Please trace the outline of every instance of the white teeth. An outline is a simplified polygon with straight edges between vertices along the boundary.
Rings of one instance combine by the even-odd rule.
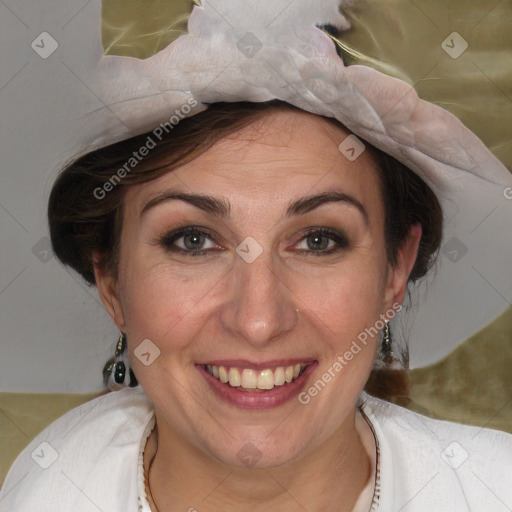
[[[248,389],[252,389],[257,387],[258,377],[257,372],[251,369],[244,369],[242,373],[242,377],[241,384],[242,387]]]
[[[275,370],[274,375],[274,383],[276,386],[285,384],[285,373],[283,367],[279,367]]]
[[[278,367],[274,369],[266,369],[259,371],[247,368],[241,369],[234,367],[227,368],[223,366],[206,365],[207,372],[224,383],[236,388],[240,387],[244,389],[252,390],[256,389],[263,390],[270,390],[277,386],[281,386],[298,378],[301,372],[308,364],[305,363],[283,367]]]
[[[271,390],[274,386],[274,373],[269,368],[265,370],[261,371],[258,377],[257,382],[257,388],[264,390]]]
[[[218,368],[219,374],[219,378],[221,382],[226,383],[228,382],[228,375],[226,370],[225,367],[222,366]]]
[[[240,371],[236,368],[230,368],[228,376],[229,378],[229,382],[230,386],[235,387],[236,387],[240,386],[241,380]]]

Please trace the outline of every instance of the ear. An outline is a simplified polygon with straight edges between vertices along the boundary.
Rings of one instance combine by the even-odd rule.
[[[106,310],[119,330],[125,333],[125,321],[120,299],[119,298],[116,285],[116,281],[109,271],[99,264],[101,257],[99,252],[93,252],[93,261],[95,280],[99,295]]]
[[[388,308],[397,303],[402,304],[404,300],[407,289],[408,280],[415,263],[422,234],[422,228],[420,223],[411,226],[407,238],[398,254],[398,259],[396,267],[389,264],[388,282],[386,286],[385,297],[385,303]]]

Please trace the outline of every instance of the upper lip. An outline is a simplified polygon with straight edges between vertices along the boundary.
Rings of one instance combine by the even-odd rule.
[[[303,363],[310,364],[316,360],[310,358],[304,357],[306,358],[278,359],[261,362],[256,362],[240,359],[223,359],[209,360],[198,364],[206,365],[230,367],[244,368],[256,370],[260,370],[271,369],[279,367],[285,367]]]

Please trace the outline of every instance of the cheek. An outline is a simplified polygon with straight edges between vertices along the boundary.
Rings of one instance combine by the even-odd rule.
[[[374,324],[384,310],[384,296],[386,280],[386,266],[375,257],[358,257],[317,282],[310,280],[306,281],[301,285],[302,291],[296,292],[304,297],[304,301],[309,309],[328,327],[336,339],[344,342],[355,337],[366,328]]]
[[[201,318],[209,302],[209,294],[222,277],[221,273],[216,270],[207,271],[207,266],[190,268],[183,266],[170,265],[164,262],[153,263],[146,255],[133,255],[125,260],[125,265],[120,270],[122,305],[127,327],[127,338],[133,340],[132,351],[137,340],[150,339],[163,350],[172,351],[185,347],[194,336],[195,332],[201,328]]]
[[[380,336],[380,314],[384,312],[384,300],[385,266],[374,260],[371,264],[361,259],[356,264],[324,281],[324,286],[309,297],[308,307],[313,309],[309,318],[316,322],[315,329],[321,338],[323,346],[323,357],[316,380],[305,391],[305,400],[314,400],[319,408],[326,407],[332,412],[333,418],[340,418],[348,403],[352,403],[364,387],[374,363]]]

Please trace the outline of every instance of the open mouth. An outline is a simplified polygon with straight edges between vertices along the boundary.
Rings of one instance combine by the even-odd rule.
[[[271,369],[258,370],[247,368],[243,368],[220,366],[207,364],[203,367],[208,373],[221,382],[240,391],[257,392],[268,391],[278,387],[284,386],[300,378],[310,363],[298,363],[298,364],[286,366],[281,366]]]

